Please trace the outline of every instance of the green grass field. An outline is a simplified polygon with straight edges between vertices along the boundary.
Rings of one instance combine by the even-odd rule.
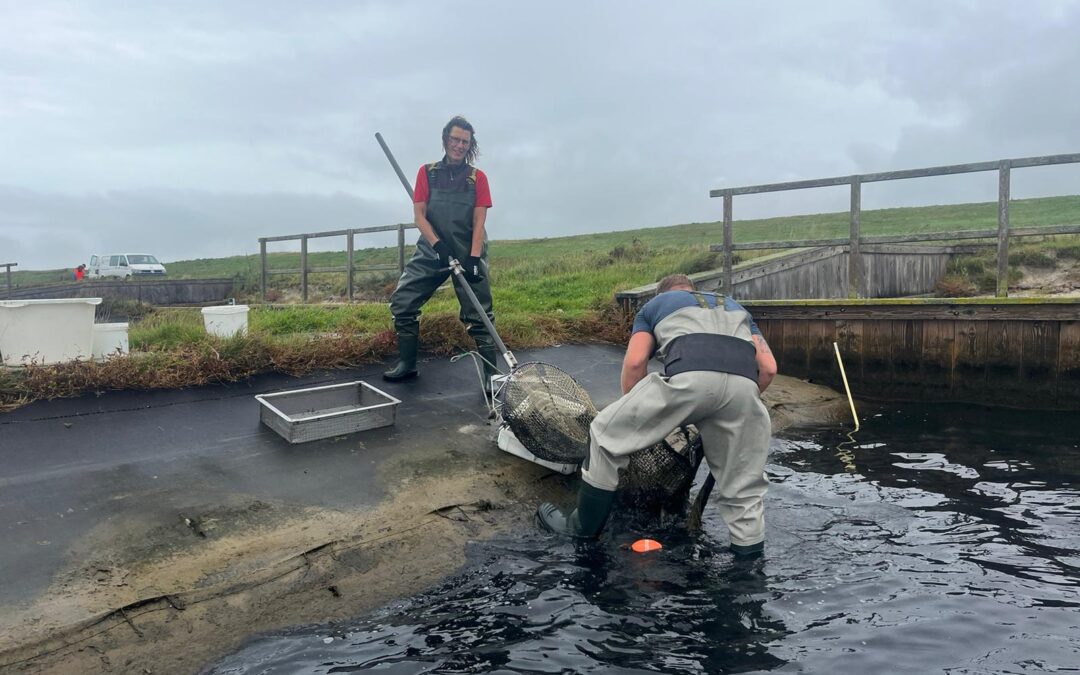
[[[270,305],[258,305],[258,255],[168,262],[169,278],[238,277],[242,299],[254,305],[249,315],[249,336],[225,340],[206,335],[198,308],[156,308],[105,302],[99,321],[109,321],[111,312],[129,322],[131,355],[98,364],[89,361],[0,373],[0,407],[19,405],[27,401],[102,389],[174,387],[237,379],[269,370],[300,374],[319,368],[344,367],[386,358],[395,352],[387,301],[397,276],[394,272],[358,274],[358,303],[344,304],[345,273],[311,274],[309,305],[295,304],[300,282],[295,274],[271,276]],[[713,222],[554,238],[492,241],[489,252],[496,321],[501,337],[513,350],[562,342],[623,341],[628,327],[612,299],[615,292],[653,282],[670,273],[693,273],[719,267],[721,258],[708,247],[721,240],[720,224]],[[865,211],[862,219],[864,235],[994,228],[996,221],[996,203]],[[841,237],[848,231],[846,212],[736,222],[736,242]],[[421,338],[422,348],[444,354],[471,349],[471,342],[457,318],[459,307],[451,287],[443,286],[423,309]],[[1014,226],[1080,224],[1080,196],[1013,201],[1010,218]],[[1080,258],[1080,235],[1018,241],[1010,247],[1010,265],[1034,267],[1067,258]],[[952,278],[942,295],[966,295],[994,288],[994,251],[991,247],[981,254],[956,259],[951,266]],[[34,285],[65,280],[66,271],[20,271],[14,273],[16,285]],[[398,251],[390,247],[357,251],[357,264],[395,263]],[[310,267],[344,266],[345,252],[309,253]],[[273,269],[298,269],[299,253],[273,253],[268,258]]]
[[[642,246],[649,258],[658,255],[674,260],[706,253],[709,245],[722,241],[720,222],[708,222],[561,237],[518,240],[495,240],[490,243],[490,256],[497,270],[513,270],[523,262],[529,265],[520,271],[529,275],[547,269],[561,270],[576,261],[601,259],[621,247],[629,255],[641,254]],[[863,235],[902,234],[996,228],[997,202],[981,203],[872,210],[862,211],[861,223]],[[847,236],[848,212],[734,221],[735,242],[806,239]],[[1012,226],[1080,224],[1080,195],[1011,201],[1010,222]],[[193,278],[238,277],[250,286],[258,283],[259,255],[252,254],[214,259],[181,260],[167,263],[170,278],[182,279]],[[70,280],[70,270],[17,270],[12,273],[13,285],[24,286],[58,283]],[[357,265],[396,263],[396,247],[357,250],[355,254]],[[309,267],[344,266],[345,251],[309,253]],[[296,253],[273,253],[268,256],[270,267],[276,269],[297,269],[300,255]],[[627,283],[632,286],[651,281],[640,277]],[[409,231],[408,240],[415,240],[416,231]],[[287,276],[273,279],[289,281]],[[376,275],[380,280],[387,275]]]

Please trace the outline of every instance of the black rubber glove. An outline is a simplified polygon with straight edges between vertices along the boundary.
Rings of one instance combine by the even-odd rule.
[[[484,279],[484,275],[483,268],[481,262],[481,258],[477,256],[468,256],[463,263],[463,273],[466,279],[471,283],[476,283]]]
[[[453,252],[447,243],[441,239],[439,239],[432,245],[439,258],[441,266],[449,266],[449,259],[453,256]]]

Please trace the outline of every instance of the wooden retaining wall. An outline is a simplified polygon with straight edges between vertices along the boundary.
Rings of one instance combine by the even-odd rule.
[[[750,261],[733,272],[734,296],[741,299],[783,299],[844,298],[849,297],[849,251],[847,247],[835,246],[803,251],[763,263]],[[969,247],[867,245],[862,250],[863,274],[870,297],[888,298],[931,293],[944,274],[949,260],[961,247],[966,252]],[[717,270],[718,290],[722,283],[722,271]]]
[[[968,402],[1024,408],[1080,411],[1080,299],[1035,298],[925,299],[766,301],[744,301],[776,355],[780,373],[825,384],[840,391],[844,390],[832,343],[838,343],[854,398],[859,399]]]
[[[839,299],[849,297],[849,273],[848,248],[844,246],[829,246],[779,253],[741,263],[732,270],[734,293],[727,293],[723,288],[724,270],[716,270],[690,275],[699,289],[728,294],[740,300],[777,299]],[[889,298],[931,293],[945,272],[950,256],[975,251],[974,246],[863,245],[862,249],[863,275],[868,289],[874,297]],[[656,293],[656,283],[616,293],[616,299],[628,313],[635,310]]]
[[[128,280],[111,279],[105,280],[94,280],[12,289],[10,299],[35,299],[100,297],[106,299],[140,301],[155,305],[207,304],[221,302],[235,294],[235,280],[230,278],[187,280],[142,280],[134,279]]]

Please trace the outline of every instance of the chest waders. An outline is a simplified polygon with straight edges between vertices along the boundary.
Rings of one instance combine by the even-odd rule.
[[[441,264],[438,255],[425,238],[421,236],[391,298],[390,305],[399,347],[399,362],[393,369],[384,373],[384,379],[397,382],[418,375],[416,364],[419,336],[419,319],[422,307],[451,274],[449,269]],[[433,173],[447,169],[431,164],[428,168],[429,197],[426,209],[426,216],[439,239],[446,242],[457,259],[463,261],[471,253],[475,202],[475,170],[471,170],[462,177],[465,187],[438,188]],[[485,386],[489,386],[490,377],[497,373],[498,351],[480,316],[458,283],[454,281],[453,285],[460,307],[459,318],[466,327],[485,363]],[[490,320],[494,322],[489,282],[486,276],[481,281],[469,284]],[[480,257],[486,262],[487,245],[485,241]]]
[[[701,434],[704,455],[720,492],[717,507],[731,534],[731,550],[738,556],[755,556],[763,552],[764,528],[763,496],[767,486],[764,470],[771,427],[768,412],[760,402],[756,382],[756,362],[746,349],[748,341],[731,334],[749,334],[748,319],[725,315],[723,307],[711,308],[700,295],[695,295],[698,306],[673,312],[652,328],[653,337],[664,344],[665,375],[650,373],[619,399],[600,412],[590,426],[590,453],[583,465],[577,507],[567,515],[551,503],[540,504],[537,514],[542,525],[551,531],[580,539],[598,536],[612,508],[621,469],[629,467],[630,456],[663,441],[672,430],[693,423]],[[662,339],[674,332],[675,338]],[[697,332],[684,333],[689,327]]]

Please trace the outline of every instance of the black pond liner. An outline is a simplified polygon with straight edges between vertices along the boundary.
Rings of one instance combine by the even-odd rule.
[[[863,428],[852,443],[837,425],[791,431],[773,442],[768,472],[772,485],[766,499],[766,552],[760,561],[737,561],[727,549],[727,533],[714,508],[706,508],[702,534],[638,518],[624,506],[617,509],[600,541],[581,545],[532,528],[500,540],[473,544],[465,570],[428,591],[352,620],[287,630],[252,638],[243,648],[208,668],[207,673],[608,673],[846,672],[871,673],[976,673],[1073,671],[1080,661],[1080,442],[1072,416],[949,405],[865,408]],[[646,536],[663,542],[663,550],[643,555],[630,552],[629,543]]]

